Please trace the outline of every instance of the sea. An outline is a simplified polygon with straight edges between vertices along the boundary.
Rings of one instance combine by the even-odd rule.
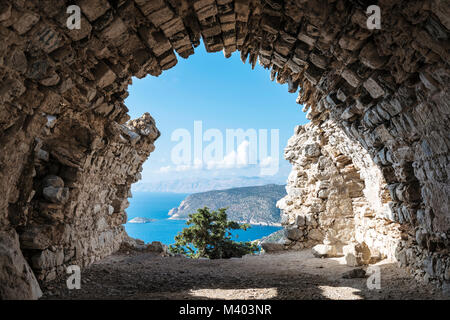
[[[173,208],[179,206],[181,202],[189,195],[187,194],[174,193],[132,192],[133,197],[129,199],[130,205],[126,211],[128,216],[127,221],[137,217],[143,217],[155,220],[151,222],[142,224],[128,223],[124,225],[128,235],[134,238],[140,239],[147,243],[154,241],[159,241],[164,244],[169,245],[175,242],[174,238],[183,228],[187,227],[185,220],[169,220],[168,212]],[[232,233],[233,240],[238,241],[250,241],[257,240],[281,229],[281,227],[256,225],[252,225],[248,230],[233,230]]]

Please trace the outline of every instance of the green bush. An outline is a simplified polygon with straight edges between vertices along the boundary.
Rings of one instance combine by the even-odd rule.
[[[236,242],[231,239],[231,230],[247,230],[251,226],[247,224],[240,224],[236,222],[227,220],[226,208],[222,208],[211,212],[206,206],[202,209],[198,209],[196,213],[190,214],[187,223],[188,227],[182,230],[175,238],[176,243],[168,248],[172,253],[181,254],[194,258],[198,258],[203,257],[211,259],[219,259],[235,257],[241,257],[247,254],[259,251],[258,246],[249,242]]]

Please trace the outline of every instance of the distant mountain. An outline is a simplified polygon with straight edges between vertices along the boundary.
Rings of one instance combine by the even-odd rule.
[[[241,176],[242,177],[235,177],[211,179],[202,178],[192,179],[187,179],[160,181],[155,183],[147,182],[139,182],[134,185],[132,191],[145,192],[160,192],[183,193],[193,193],[204,192],[214,190],[221,190],[239,187],[256,186],[260,186],[270,184],[276,184],[285,183],[286,177],[278,178],[245,177]]]
[[[173,208],[169,213],[171,219],[187,219],[189,214],[196,212],[198,208],[208,207],[213,210],[220,208],[228,207],[227,213],[229,219],[243,223],[267,225],[280,225],[281,220],[280,211],[276,206],[276,202],[286,195],[285,185],[268,184],[270,185],[233,188],[225,190],[217,190],[192,194],[182,201],[178,208]]]
[[[149,223],[155,221],[154,219],[151,219],[143,217],[138,217],[134,218],[128,221],[128,223],[142,224]]]

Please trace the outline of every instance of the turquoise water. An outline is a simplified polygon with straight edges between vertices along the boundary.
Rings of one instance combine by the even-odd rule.
[[[156,221],[144,224],[133,224],[127,223],[124,225],[127,232],[131,237],[141,239],[147,243],[153,241],[159,241],[168,245],[174,243],[174,238],[186,225],[185,220],[169,220],[168,211],[174,207],[178,207],[181,201],[184,200],[187,194],[159,193],[133,192],[133,198],[129,199],[130,205],[127,211],[128,217],[128,221],[136,217],[142,217],[156,219]],[[239,241],[250,241],[258,239],[268,235],[280,229],[280,227],[254,225],[246,231],[241,230],[233,231],[234,240]]]

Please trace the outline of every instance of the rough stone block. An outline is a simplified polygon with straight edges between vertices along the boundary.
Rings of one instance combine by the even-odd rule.
[[[174,15],[170,8],[166,7],[163,7],[163,8],[148,15],[147,18],[157,27],[159,27],[168,22],[174,18]]]
[[[360,85],[361,81],[361,80],[353,71],[349,69],[345,69],[342,73],[341,75],[351,86],[356,88],[357,87]]]
[[[206,38],[212,38],[212,37],[220,35],[222,32],[221,28],[219,24],[217,24],[211,27],[207,28],[206,28],[202,30],[202,35]]]
[[[127,31],[127,27],[126,26],[120,18],[116,18],[112,23],[101,32],[102,37],[107,41],[116,46],[121,46],[127,39],[129,35]]]
[[[145,28],[140,28],[139,32],[142,38],[152,50],[156,56],[160,56],[170,50],[171,50],[172,47],[169,41],[162,32]]]
[[[220,14],[219,19],[222,25],[223,24],[232,23],[234,26],[236,20],[235,13],[229,13],[231,14],[221,15]]]
[[[198,18],[201,22],[207,20],[208,18],[216,16],[219,13],[215,4],[212,5],[208,6],[196,10],[196,13]]]
[[[345,35],[341,37],[339,41],[339,46],[345,50],[354,51],[358,50],[362,45],[364,41],[356,39],[348,35]]]
[[[148,15],[153,12],[158,10],[165,6],[165,4],[164,0],[135,0],[136,4],[137,3],[141,10],[144,15]]]
[[[327,60],[323,56],[313,53],[311,53],[309,57],[309,60],[316,66],[322,69],[326,69],[327,65]]]
[[[43,188],[43,195],[45,199],[53,203],[59,203],[63,204],[68,201],[69,195],[69,189],[67,188],[55,187],[49,186]]]
[[[352,243],[347,245],[343,247],[343,252],[347,266],[358,266],[365,265],[369,264],[371,256],[371,252],[366,243]]]
[[[194,0],[193,6],[196,11],[201,9],[202,8],[210,6],[215,4],[215,0],[196,0],[195,2]]]
[[[183,22],[181,18],[177,17],[175,17],[175,18],[161,25],[161,28],[166,36],[166,37],[170,38],[176,34],[185,30]]]
[[[296,241],[302,238],[303,236],[303,231],[300,229],[296,227],[287,227],[289,228],[285,228],[285,237],[291,240]]]
[[[19,35],[25,34],[27,32],[39,21],[40,17],[40,16],[34,13],[26,13],[18,19],[17,20],[13,25],[13,28],[17,31]]]
[[[371,42],[370,42],[364,46],[360,52],[359,56],[362,63],[368,67],[372,69],[378,69],[385,65],[387,61],[387,57],[382,57],[378,54],[377,47]]]
[[[370,76],[363,84],[364,88],[368,91],[372,98],[376,99],[379,98],[384,95],[385,92],[383,88],[371,77]]]
[[[291,59],[289,59],[286,64],[290,68],[293,73],[300,73],[302,69],[302,67],[296,63]]]
[[[433,1],[432,2],[431,9],[434,14],[438,17],[440,21],[447,29],[448,30],[450,30],[450,7],[447,0],[435,0]]]
[[[85,16],[92,22],[99,18],[101,16],[107,12],[110,8],[109,2],[106,0],[79,0],[78,3]]]
[[[17,233],[13,230],[4,230],[0,232],[0,299],[5,300],[34,300],[39,298],[42,296],[42,292],[36,279],[31,269],[22,254]]]
[[[299,40],[305,43],[311,47],[313,47],[316,42],[316,39],[309,36],[303,33],[299,33],[297,37]]]
[[[82,28],[78,29],[66,30],[66,32],[73,41],[78,41],[83,39],[87,37],[91,34],[92,28],[92,26],[87,19],[83,16],[82,15],[80,23],[81,27]],[[62,15],[62,23],[63,27],[66,27],[66,17]]]
[[[0,22],[8,20],[11,16],[12,9],[12,5],[7,3],[1,3],[0,6]]]
[[[320,258],[326,258],[335,257],[339,256],[336,246],[332,245],[318,244],[312,248],[312,253],[315,257]]]
[[[261,22],[261,28],[265,31],[272,34],[278,34],[279,29],[281,21],[281,18],[278,16],[263,15]]]
[[[323,72],[324,71],[318,68],[313,65],[309,65],[305,72],[305,75],[308,80],[314,85],[317,85],[319,82],[322,76]]]
[[[63,179],[55,175],[47,175],[43,180],[43,186],[45,187],[49,186],[56,187],[64,187],[64,183]]]
[[[249,2],[246,0],[235,0],[235,11],[237,15],[236,20],[242,22],[246,22],[248,21],[249,11]]]
[[[357,269],[353,269],[342,274],[342,278],[347,279],[362,278],[366,278],[366,272],[364,269],[360,268],[355,268]]]
[[[33,268],[35,268],[39,270],[42,270],[51,269],[57,266],[57,263],[56,254],[50,250],[44,250],[37,254],[32,257],[32,262]]]
[[[98,87],[102,88],[106,87],[111,84],[116,80],[116,76],[115,74],[105,63],[101,62],[96,66],[95,75],[96,82]]]
[[[270,253],[279,252],[285,250],[284,246],[285,245],[281,243],[267,242],[262,242],[261,245],[262,248],[265,252]]]

